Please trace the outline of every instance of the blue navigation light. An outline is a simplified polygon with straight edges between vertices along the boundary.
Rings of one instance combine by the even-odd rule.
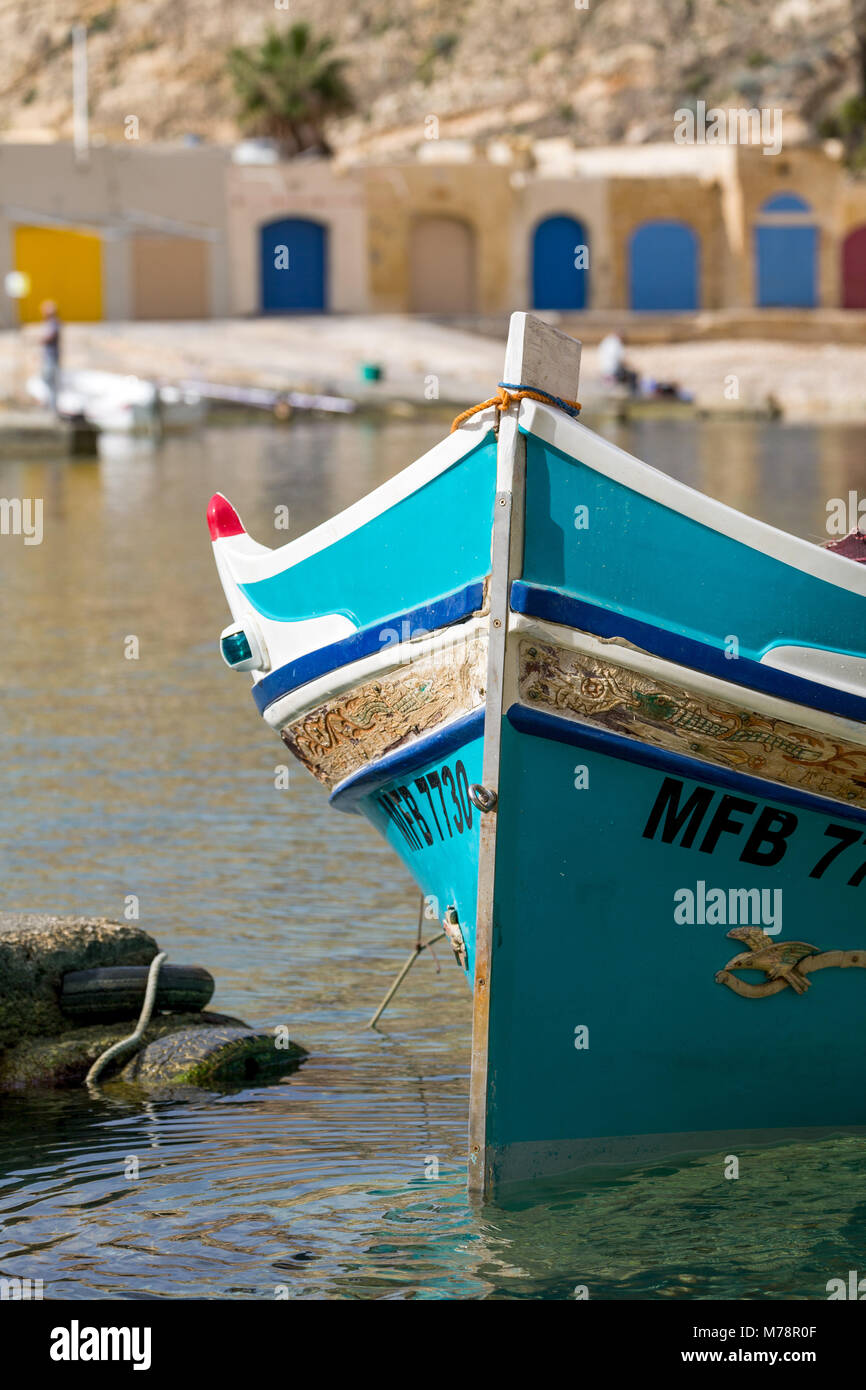
[[[224,659],[229,666],[236,667],[252,661],[253,652],[246,634],[242,629],[223,635],[220,640],[221,650]]]

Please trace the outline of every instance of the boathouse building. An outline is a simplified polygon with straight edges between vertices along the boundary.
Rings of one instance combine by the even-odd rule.
[[[3,325],[34,319],[44,298],[55,299],[65,320],[201,318],[268,313],[411,313],[458,317],[502,315],[517,305],[570,315],[617,312],[668,316],[704,311],[866,309],[866,183],[848,174],[834,145],[797,146],[768,157],[760,146],[650,145],[581,149],[563,141],[421,142],[413,154],[390,160],[276,160],[272,153],[203,145],[96,145],[82,162],[67,144],[0,144],[0,275],[17,268],[28,277],[29,291],[18,303],[2,298]]]

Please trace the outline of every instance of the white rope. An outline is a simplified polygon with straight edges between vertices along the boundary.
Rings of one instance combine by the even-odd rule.
[[[167,952],[159,952],[151,962],[148,975],[144,1001],[135,1031],[130,1035],[114,1044],[102,1053],[92,1065],[85,1078],[85,1084],[89,1086],[95,1084],[108,1062],[140,1041],[150,1021],[156,995],[160,968],[167,956]]]

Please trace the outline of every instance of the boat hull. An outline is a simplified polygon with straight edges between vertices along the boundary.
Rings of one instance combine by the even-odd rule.
[[[866,692],[863,638],[866,603],[862,571],[688,490],[544,407],[529,406],[511,443],[509,486],[515,531],[509,547],[501,698],[487,720],[498,719],[499,748],[486,773],[499,795],[487,854],[481,856],[476,991],[470,1182],[478,1195],[493,1196],[506,1185],[602,1162],[631,1162],[654,1155],[866,1125],[862,1024],[866,1015],[866,937],[858,900],[866,875]]]
[[[504,381],[542,386],[479,412],[428,455],[332,521],[274,553],[250,540],[226,499],[214,498],[210,517],[217,562],[235,622],[223,635],[232,651],[265,653],[253,677],[256,706],[293,753],[329,791],[333,805],[363,814],[394,849],[425,897],[425,915],[447,926],[474,994],[468,1186],[479,1197],[494,1197],[506,1184],[603,1162],[866,1125],[866,934],[860,900],[866,877],[866,568],[737,513],[629,456],[572,419],[580,346],[528,315],[513,316]]]
[[[866,1124],[861,1033],[866,1003],[866,978],[859,969],[832,968],[812,975],[806,994],[785,986],[773,995],[744,998],[717,977],[743,946],[726,935],[732,928],[753,925],[776,939],[804,941],[823,951],[849,951],[866,967],[866,935],[855,907],[860,889],[849,882],[866,860],[866,825],[842,807],[832,815],[763,791],[757,778],[732,786],[712,765],[677,757],[569,719],[514,705],[502,730],[488,1058],[488,1184],[493,1187],[583,1163],[696,1145],[695,1135],[773,1131]],[[853,843],[817,877],[811,876],[838,840],[828,827],[850,828]],[[741,978],[760,987],[761,970],[749,970]]]
[[[459,927],[464,949],[460,963],[469,981],[473,977],[475,961],[477,888],[479,852],[480,814],[470,798],[470,788],[481,782],[484,744],[483,710],[413,746],[410,755],[396,755],[382,780],[377,772],[372,787],[357,798],[357,807],[395,851],[419,887],[424,900],[424,919],[443,922],[448,914]],[[353,790],[348,784],[334,797],[339,805]]]

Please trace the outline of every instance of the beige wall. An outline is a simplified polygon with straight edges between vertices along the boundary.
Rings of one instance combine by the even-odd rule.
[[[599,177],[566,178],[518,172],[513,179],[515,210],[513,219],[510,254],[512,268],[511,281],[511,301],[514,308],[531,308],[532,280],[532,241],[535,228],[542,221],[557,214],[571,216],[586,226],[589,249],[589,298],[586,308],[606,307],[610,303],[612,271],[608,209],[607,182]]]
[[[234,314],[254,314],[260,311],[259,227],[279,218],[297,216],[325,224],[329,229],[328,310],[335,312],[362,312],[367,309],[366,219],[363,204],[363,185],[353,172],[341,172],[329,161],[303,161],[273,165],[229,165],[226,178],[228,233],[231,263],[230,308]]]
[[[842,191],[839,224],[839,234],[842,239],[855,228],[866,224],[866,183],[862,182],[845,181]]]
[[[410,248],[412,223],[423,217],[457,217],[469,225],[475,237],[476,283],[473,309],[483,314],[505,312],[514,305],[511,296],[511,251],[510,228],[513,203],[509,167],[479,161],[457,164],[404,162],[386,167],[366,166],[362,172],[368,216],[369,309],[373,312],[408,312],[410,308]]]
[[[778,156],[764,156],[759,148],[740,147],[737,152],[737,179],[741,191],[742,211],[742,231],[745,253],[738,261],[736,306],[750,306],[756,303],[756,274],[753,230],[759,218],[761,205],[774,195],[785,192],[797,194],[811,205],[813,215],[808,220],[819,226],[818,304],[822,307],[837,307],[840,302],[841,225],[846,177],[841,165],[819,148],[784,149]]]
[[[208,238],[210,247],[206,315],[222,316],[229,312],[225,180],[230,155],[226,149],[204,146],[144,145],[132,141],[116,145],[93,147],[86,162],[77,163],[71,144],[22,145],[0,144],[0,277],[12,268],[13,229],[16,224],[70,225],[100,235],[103,241],[103,313],[108,320],[133,317],[132,238],[136,235],[168,234],[174,229]],[[8,327],[14,322],[14,310],[4,295],[0,295],[0,323]]]
[[[727,248],[720,190],[716,182],[703,186],[696,178],[668,178],[661,179],[612,178],[609,187],[609,217],[612,267],[611,308],[628,308],[630,301],[629,268],[629,246],[632,233],[643,223],[658,220],[676,220],[688,225],[697,235],[699,246],[700,294],[698,306],[702,309],[716,309],[723,306]]]
[[[308,217],[329,227],[328,309],[338,312],[360,312],[459,311],[497,315],[530,305],[532,233],[539,221],[561,213],[575,217],[588,228],[590,251],[590,310],[628,308],[628,242],[634,228],[652,218],[675,218],[691,225],[700,240],[702,305],[706,309],[751,307],[755,299],[753,235],[761,204],[778,191],[797,192],[810,203],[820,229],[819,302],[828,308],[841,303],[841,246],[847,231],[866,222],[866,185],[852,179],[824,147],[787,148],[775,157],[749,147],[706,150],[668,145],[590,151],[559,150],[555,160],[533,168],[530,158],[494,163],[468,148],[460,159],[456,153],[343,169],[331,161],[302,160],[269,166],[233,164],[229,148],[124,143],[94,148],[85,164],[76,163],[71,145],[0,145],[0,278],[11,268],[15,225],[69,225],[103,238],[103,312],[108,319],[168,315],[174,307],[204,315],[253,314],[260,310],[259,227],[282,216]],[[461,290],[456,259],[434,263],[436,225],[455,232],[454,218],[467,228],[474,261],[470,286]],[[411,247],[419,232],[427,238],[425,277],[432,287],[428,300],[413,291]],[[14,322],[14,306],[0,294],[0,325]]]
[[[144,236],[136,236],[130,240],[132,293],[131,315],[138,319],[200,319],[208,316],[210,296],[210,248],[207,242],[191,238]]]

